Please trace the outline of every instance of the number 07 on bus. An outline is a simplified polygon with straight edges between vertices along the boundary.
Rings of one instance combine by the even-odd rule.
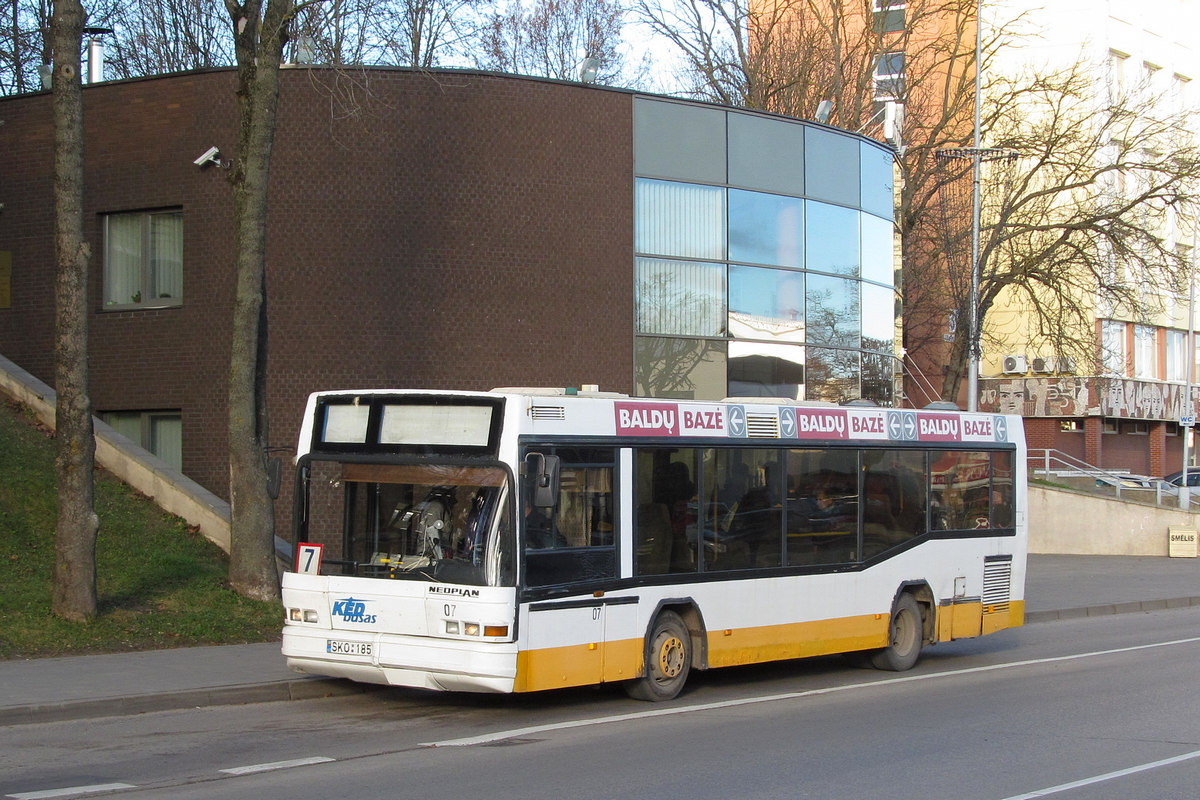
[[[334,391],[310,396],[298,446],[294,518],[296,565],[283,577],[283,652],[292,670],[367,682],[453,691],[522,692],[620,681],[636,699],[670,700],[680,692],[692,670],[848,652],[880,669],[908,670],[925,646],[1022,625],[1027,538],[1024,435],[1018,417],[944,410],[904,410],[749,398],[719,402],[686,402],[563,389],[501,389],[490,392]]]

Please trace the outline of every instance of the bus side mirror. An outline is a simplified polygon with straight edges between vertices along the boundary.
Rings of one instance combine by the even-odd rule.
[[[531,501],[533,506],[541,508],[553,508],[556,504],[559,486],[560,457],[538,453],[529,453],[526,458],[526,472],[532,483]]]

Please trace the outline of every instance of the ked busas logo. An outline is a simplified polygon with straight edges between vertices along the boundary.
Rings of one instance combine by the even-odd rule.
[[[332,616],[341,618],[344,623],[359,623],[372,624],[376,622],[376,614],[366,614],[366,602],[350,597],[345,599],[333,601]]]

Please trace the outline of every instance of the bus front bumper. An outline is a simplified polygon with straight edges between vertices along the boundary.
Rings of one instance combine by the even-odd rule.
[[[282,650],[290,670],[301,673],[344,678],[362,682],[437,690],[504,693],[513,692],[516,674],[517,648],[516,643],[478,642],[422,637],[309,628],[288,624],[283,629]]]

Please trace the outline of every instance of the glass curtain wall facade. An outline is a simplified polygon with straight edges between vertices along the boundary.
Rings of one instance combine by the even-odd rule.
[[[898,307],[896,290],[891,151],[856,135],[786,119],[728,109],[644,98],[635,99],[635,362],[637,393],[648,396],[709,400],[732,396],[763,396],[842,402],[863,397],[886,406],[894,403]]]

